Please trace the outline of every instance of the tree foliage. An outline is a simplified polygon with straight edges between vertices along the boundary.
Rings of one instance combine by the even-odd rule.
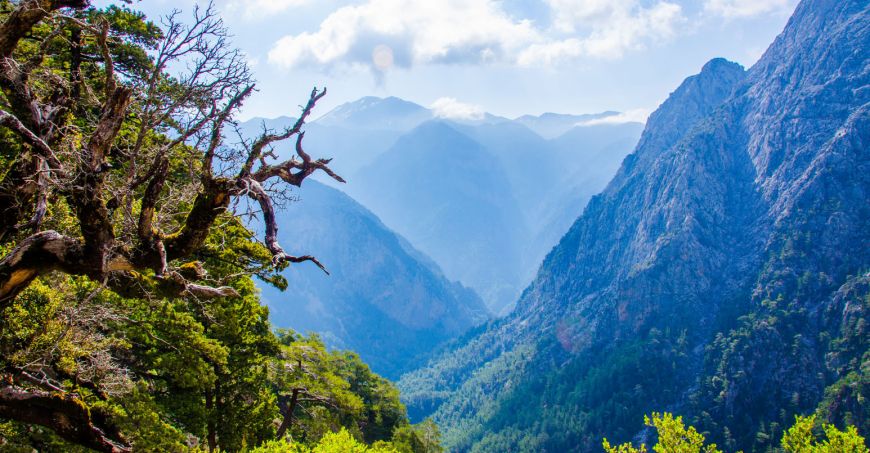
[[[650,416],[644,416],[644,422],[646,426],[656,429],[658,440],[652,450],[657,453],[722,453],[715,444],[705,445],[705,437],[689,425],[688,429],[684,424],[681,416],[674,417],[671,413],[654,413]],[[635,448],[629,442],[614,447],[604,438],[603,447],[607,453],[639,453],[647,451],[646,444],[641,444],[639,448]]]
[[[818,436],[814,433],[817,419],[815,415],[809,416],[797,416],[794,425],[785,432],[782,438],[782,448],[789,453],[869,453],[870,449],[865,445],[865,441],[858,433],[856,427],[848,426],[845,431],[839,430],[836,426],[829,424],[822,424],[821,429],[823,436]]]
[[[284,440],[274,441],[267,443],[260,447],[251,451],[250,453],[399,453],[397,450],[388,445],[369,446],[357,440],[347,430],[343,429],[335,433],[328,433],[317,442],[314,446],[310,447],[300,443],[289,442]]]
[[[870,451],[854,426],[848,426],[844,432],[830,424],[824,424],[817,430],[815,414],[810,416],[796,416],[794,425],[785,432],[781,440],[781,449],[788,453],[866,453]],[[680,415],[676,417],[667,413],[654,413],[650,416],[644,416],[645,425],[656,430],[658,440],[653,449],[656,453],[722,453],[715,444],[705,444],[705,437],[691,426],[685,426]],[[649,450],[642,442],[638,448],[629,443],[624,443],[613,447],[606,438],[602,442],[605,453],[645,453]],[[820,430],[823,436],[816,436]]]
[[[282,414],[282,422],[278,430],[279,437],[289,434],[291,438],[306,441],[315,440],[330,432],[343,428],[348,429],[361,437],[381,428],[390,434],[398,422],[404,421],[404,408],[398,400],[397,392],[388,392],[393,386],[368,370],[356,355],[327,350],[323,342],[315,335],[307,337],[285,330],[279,332],[279,340],[282,345],[280,354],[272,366],[272,380],[278,393]],[[364,401],[366,389],[383,387],[385,398],[391,398],[388,403],[399,410],[402,415],[397,421],[380,419],[374,424],[369,423],[364,410],[381,410],[369,401]],[[362,371],[359,375],[348,373],[350,367],[359,367]]]
[[[127,7],[93,8],[87,0],[0,0],[0,449],[14,451],[244,451],[286,436],[302,447],[387,442],[399,431],[406,444],[429,445],[430,436],[419,442],[393,385],[373,373],[354,354],[328,351],[319,339],[286,332],[276,335],[259,300],[253,277],[280,288],[287,287],[279,272],[290,263],[311,262],[326,270],[313,256],[289,256],[278,243],[275,209],[291,199],[291,191],[317,170],[343,182],[328,166],[329,159],[314,159],[303,149],[304,124],[326,90],[313,89],[294,124],[283,130],[265,130],[254,139],[242,139],[232,118],[255,87],[243,55],[230,44],[227,30],[212,6],[196,7],[188,20],[177,10],[155,22]],[[245,225],[246,216],[260,216],[265,235],[257,239]],[[278,146],[289,140],[289,153],[280,153]]]

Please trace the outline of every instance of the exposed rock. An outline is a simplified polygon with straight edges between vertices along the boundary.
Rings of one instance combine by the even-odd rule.
[[[412,415],[432,415],[444,432],[448,446],[456,450],[588,451],[599,446],[602,436],[622,442],[640,432],[643,413],[653,410],[677,410],[729,450],[762,451],[777,441],[796,413],[810,412],[821,403],[826,389],[849,372],[863,376],[860,357],[868,351],[868,337],[857,339],[841,328],[867,313],[854,302],[868,299],[867,287],[850,283],[870,267],[870,43],[870,5],[863,1],[805,0],[763,58],[748,71],[719,58],[706,64],[699,75],[687,79],[652,116],[636,149],[603,193],[593,198],[582,215],[546,259],[535,281],[525,290],[513,314],[460,341],[430,365],[402,378]],[[845,402],[828,411],[833,421],[843,421]],[[839,390],[853,402],[863,385]],[[830,362],[831,354],[853,358]],[[851,303],[842,303],[844,290],[851,295]]]

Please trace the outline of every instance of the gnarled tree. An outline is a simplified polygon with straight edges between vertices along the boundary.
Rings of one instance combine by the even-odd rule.
[[[211,7],[195,10],[192,23],[181,23],[178,12],[165,17],[161,27],[146,22],[134,12],[114,7],[97,11],[85,0],[25,0],[0,3],[0,238],[0,310],[7,308],[39,276],[54,272],[85,277],[125,297],[188,297],[202,299],[239,295],[234,289],[204,275],[196,259],[219,216],[233,208],[261,214],[265,231],[264,243],[271,253],[273,267],[309,260],[323,268],[313,256],[289,256],[278,243],[274,203],[282,198],[289,185],[298,186],[318,169],[341,183],[343,179],[328,169],[329,159],[313,159],[303,148],[303,125],[325,92],[314,88],[294,125],[282,131],[265,131],[255,140],[231,139],[234,115],[255,88],[243,55],[229,45],[225,28]],[[0,416],[51,427],[62,437],[106,451],[130,448],[100,414],[86,411],[73,394],[53,399],[51,384],[37,380],[25,383],[9,376],[0,387]],[[289,140],[293,157],[280,160],[274,146]],[[171,68],[185,68],[179,73],[170,73]],[[118,20],[131,15],[138,20]]]

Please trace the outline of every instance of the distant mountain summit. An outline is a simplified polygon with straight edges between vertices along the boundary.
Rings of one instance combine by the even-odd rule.
[[[514,121],[527,127],[546,139],[552,139],[558,137],[563,134],[576,127],[584,125],[593,120],[600,120],[605,118],[617,116],[620,112],[610,111],[600,112],[602,113],[577,115],[570,114],[544,113],[538,116],[528,115],[524,115],[517,118]]]
[[[394,97],[381,98],[369,96],[355,101],[343,104],[330,111],[314,121],[323,126],[335,126],[347,129],[372,129],[402,131],[407,131],[428,120],[433,118],[432,112],[424,107],[417,104]]]
[[[444,121],[434,120],[423,124],[400,138],[394,146],[361,171],[353,187],[348,187],[348,191],[377,214],[380,218],[441,265],[448,276],[477,289],[486,301],[512,297],[516,289],[505,284],[521,277],[521,258],[520,250],[526,234],[524,221],[512,193],[509,181],[497,159],[485,148]]]
[[[604,191],[591,199],[584,212],[546,258],[535,280],[524,292],[512,314],[463,339],[424,368],[405,376],[401,382],[411,414],[432,417],[440,426],[450,451],[594,451],[603,437],[620,442],[643,436],[642,414],[666,409],[683,415],[727,451],[764,451],[776,444],[795,414],[817,411],[830,422],[856,424],[865,436],[869,434],[868,385],[870,290],[870,46],[870,5],[865,1],[805,0],[760,61],[748,71],[722,59],[711,60],[698,75],[688,78],[649,119],[639,144]]]
[[[524,286],[531,280],[541,260],[580,212],[591,194],[601,190],[640,135],[639,125],[582,127],[584,134],[566,134],[557,141],[545,139],[518,122],[488,114],[465,120],[435,118],[435,114],[419,105],[396,98],[368,97],[342,105],[306,125],[305,148],[313,154],[333,157],[331,167],[349,182],[336,187],[331,179],[322,182],[345,191],[371,209],[389,226],[431,257],[437,270],[475,290],[494,313],[506,314]],[[283,117],[275,119],[255,118],[240,124],[243,135],[250,138],[266,130],[278,131],[295,123],[295,118]],[[277,154],[292,152],[292,142],[277,146]],[[429,166],[421,166],[417,159],[426,156]],[[317,297],[327,297],[327,287],[317,287],[325,292]]]
[[[321,150],[334,159],[331,168],[346,178],[356,173],[359,169],[372,162],[374,158],[390,148],[401,135],[433,117],[432,112],[422,106],[394,97],[383,98],[373,97],[365,97],[358,100],[342,104],[318,118],[309,121],[305,128],[305,145],[308,150]],[[253,118],[240,124],[240,128],[244,137],[254,137],[265,129],[277,131],[293,125],[295,118],[281,117],[276,119]],[[321,182],[328,184],[335,184],[331,178],[322,178]]]

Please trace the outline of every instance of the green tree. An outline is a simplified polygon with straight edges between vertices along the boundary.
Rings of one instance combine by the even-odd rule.
[[[782,448],[789,453],[866,453],[870,452],[865,444],[864,440],[858,433],[856,427],[850,425],[844,432],[830,424],[822,424],[821,429],[824,435],[821,439],[814,434],[814,428],[816,424],[816,415],[810,416],[796,416],[795,424],[784,433],[782,439]]]
[[[290,432],[292,438],[304,441],[314,441],[342,426],[342,419],[355,420],[363,410],[363,403],[361,398],[350,390],[351,384],[341,375],[337,361],[338,354],[328,352],[320,337],[313,335],[307,338],[290,330],[279,330],[278,337],[281,344],[280,353],[271,365],[271,380],[279,399],[282,420],[277,432],[277,437],[282,438]],[[358,430],[357,426],[350,424],[352,429]]]
[[[436,424],[431,419],[427,419],[420,423],[415,425],[400,426],[394,430],[391,442],[392,446],[401,453],[440,453],[444,451],[440,444],[440,433]]]
[[[431,420],[413,426],[409,424],[404,406],[399,399],[399,392],[391,382],[372,372],[355,353],[344,351],[328,351],[320,337],[315,334],[305,336],[289,330],[279,330],[277,335],[280,343],[280,352],[270,365],[270,380],[278,397],[281,414],[281,422],[277,432],[278,439],[290,439],[297,445],[306,445],[314,448],[327,436],[344,431],[364,444],[396,450],[401,453],[428,453],[441,452],[439,430]]]
[[[359,441],[344,428],[339,431],[334,433],[328,433],[321,438],[316,444],[310,447],[300,443],[289,442],[283,439],[268,442],[257,448],[250,450],[249,453],[400,453],[390,445],[386,443],[382,443],[378,445],[369,446]]]
[[[644,416],[645,425],[657,429],[658,441],[653,448],[656,453],[720,453],[715,444],[705,445],[705,438],[692,427],[686,428],[680,415],[676,417],[666,412],[662,414],[654,412],[651,416]],[[603,447],[607,453],[639,453],[647,451],[646,445],[641,444],[639,448],[635,448],[628,442],[615,447],[611,445],[605,437],[603,441]]]
[[[341,181],[327,166],[328,160],[314,160],[302,149],[303,124],[324,92],[314,89],[296,124],[282,131],[267,131],[252,141],[231,142],[233,116],[253,89],[251,74],[213,7],[195,8],[189,24],[174,12],[156,25],[139,13],[122,7],[92,8],[87,0],[0,0],[0,326],[0,416],[10,437],[52,450],[76,451],[77,445],[102,451],[174,451],[205,443],[212,450],[238,451],[274,436],[273,422],[279,411],[268,378],[268,365],[278,348],[266,311],[258,302],[251,275],[282,287],[278,272],[289,263],[318,260],[287,255],[278,243],[273,203],[318,169]],[[256,208],[265,226],[265,236],[259,244],[239,219]],[[295,137],[296,158],[281,161],[272,152],[274,146]]]
[[[362,400],[363,408],[360,414],[347,413],[343,414],[342,424],[350,430],[358,429],[366,443],[373,443],[379,441],[390,441],[396,428],[408,425],[406,407],[400,402],[399,391],[393,383],[371,371],[368,365],[364,363],[356,353],[345,351],[336,351],[335,356],[338,372],[350,385],[350,391],[355,394]]]
[[[817,430],[815,414],[810,416],[797,416],[794,425],[784,433],[781,442],[782,449],[788,453],[869,453],[864,438],[859,435],[855,426],[848,426],[844,432],[829,424],[824,424]],[[646,425],[656,429],[658,441],[653,450],[658,453],[721,453],[714,444],[705,445],[705,438],[691,426],[685,427],[681,416],[675,417],[669,413],[654,413],[650,416],[643,417]],[[648,451],[645,444],[635,447],[630,443],[613,446],[604,438],[603,446],[606,453],[644,453]],[[814,431],[822,431],[823,438],[819,438]]]

